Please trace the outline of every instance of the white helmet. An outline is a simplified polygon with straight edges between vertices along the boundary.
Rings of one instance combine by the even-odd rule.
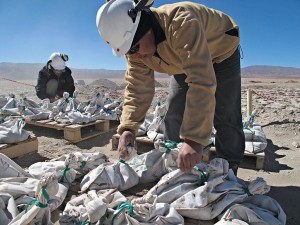
[[[51,69],[52,66],[55,70],[61,70],[65,69],[66,65],[66,61],[68,61],[68,55],[59,53],[60,52],[53,52],[49,58],[47,64],[48,68]],[[51,67],[50,66],[51,64]]]
[[[97,14],[96,19],[96,25],[101,36],[112,48],[113,54],[117,56],[121,56],[126,54],[130,48],[140,20],[141,14],[139,10],[134,19],[129,16],[128,12],[136,6],[133,0],[111,0],[100,7]]]

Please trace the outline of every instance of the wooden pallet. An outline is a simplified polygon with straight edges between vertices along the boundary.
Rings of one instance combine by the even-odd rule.
[[[26,121],[26,123],[31,125],[45,127],[64,131],[64,138],[69,141],[73,143],[75,143],[94,137],[109,131],[109,120],[96,120],[96,121],[85,124],[63,124],[50,120],[43,120],[39,121]]]
[[[255,157],[256,159],[256,163],[255,165],[256,169],[263,169],[265,154],[264,152],[256,153],[256,154],[245,151],[244,154],[245,157]],[[209,161],[211,153],[215,153],[216,151],[214,147],[212,147],[208,150],[203,152],[202,156],[202,160],[206,162]]]
[[[21,156],[26,154],[33,153],[38,151],[38,141],[36,136],[31,135],[28,139],[21,142],[16,143],[12,144],[0,144],[0,153],[4,154],[10,158],[13,158]]]
[[[256,166],[255,164],[256,169],[263,169],[265,155],[264,152],[256,153],[256,154],[245,151],[244,156],[247,157],[255,157],[256,159]],[[154,145],[152,140],[145,136],[141,136],[143,137],[137,137],[136,140],[138,147],[138,153],[143,153],[146,151],[140,151],[142,145],[144,146],[148,146],[150,150],[154,148]],[[202,156],[202,160],[205,162],[208,162],[210,158],[211,153],[215,152],[215,148],[213,147],[212,147],[208,150],[203,152]],[[120,135],[116,134],[112,136],[112,150],[117,150],[119,139]]]

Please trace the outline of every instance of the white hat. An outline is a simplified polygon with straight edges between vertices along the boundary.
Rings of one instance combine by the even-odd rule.
[[[49,58],[49,64],[56,70],[64,70],[66,66],[66,62],[68,59],[69,58],[65,55],[62,55],[62,54],[58,52],[54,52],[54,54],[53,52]]]

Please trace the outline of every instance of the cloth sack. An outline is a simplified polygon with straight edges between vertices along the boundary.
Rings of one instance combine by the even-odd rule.
[[[66,161],[50,161],[48,162],[38,162],[31,165],[28,169],[29,173],[35,178],[39,179],[46,173],[54,173],[60,182],[60,183],[69,184],[73,182],[75,180],[77,171],[75,170],[71,167],[69,167],[69,163]]]
[[[83,112],[90,113],[91,115],[95,114],[100,111],[101,107],[102,109],[104,105],[104,100],[101,94],[101,93],[98,92],[93,100],[91,100],[87,106],[83,109]]]
[[[253,124],[253,125],[243,129],[245,136],[245,150],[252,153],[256,153],[264,151],[264,150],[267,146],[267,141],[265,133],[263,131],[262,127],[259,125]]]
[[[149,183],[157,181],[165,174],[168,172],[165,168],[163,162],[164,164],[162,156],[165,154],[157,149],[154,149],[150,151],[139,155],[137,155],[130,160],[128,161],[128,165],[135,171],[139,178],[139,183],[143,184],[145,183]]]
[[[109,109],[103,108],[98,112],[94,113],[94,115],[92,115],[93,120],[118,120],[119,118],[118,114],[114,111]]]
[[[222,216],[219,222],[216,223],[216,225],[254,225],[258,224],[263,225],[286,225],[286,215],[281,207],[277,201],[268,196],[264,195],[253,195],[255,196],[250,196],[243,202],[239,204],[235,204],[226,210],[226,211]]]
[[[126,190],[134,186],[139,183],[139,178],[136,172],[123,160],[119,160],[118,162],[114,163],[104,163],[100,165],[96,168],[85,175],[80,185],[81,191],[84,192],[88,190],[94,190],[109,189],[116,188],[121,191]]]
[[[149,195],[144,197],[135,199],[132,200],[131,203],[133,207],[134,213],[134,218],[143,224],[143,223],[156,225],[157,224],[184,224],[184,220],[182,216],[172,207],[169,204],[165,203],[157,203],[156,198],[157,200],[157,196]]]
[[[0,113],[6,115],[20,115],[20,111],[18,107],[19,101],[16,99],[14,94],[10,94],[6,104],[0,109]]]
[[[163,132],[164,130],[164,118],[166,111],[166,106],[165,104],[163,105],[160,104],[160,101],[158,101],[155,107],[153,119],[148,128],[147,135],[150,139],[154,141],[157,140],[163,140],[164,138]]]
[[[56,158],[49,161],[63,161],[70,167],[84,175],[86,174],[100,165],[109,161],[107,156],[101,152],[87,153],[77,152],[72,153],[66,154],[58,158]]]
[[[103,224],[108,225],[108,224],[121,225],[129,224],[130,225],[149,225],[178,224],[184,224],[183,218],[178,214],[174,208],[170,207],[170,205],[165,203],[146,202],[142,200],[143,201],[135,202],[134,205],[129,202],[124,202],[120,203],[117,209],[108,209],[108,213],[103,222]]]
[[[0,178],[17,177],[31,177],[31,175],[22,168],[12,160],[4,154],[0,153]]]
[[[60,219],[60,225],[68,225],[88,223],[96,224],[97,222],[105,219],[107,212],[108,208],[114,208],[118,206],[121,202],[125,202],[126,198],[118,191],[115,189],[107,189],[96,192],[95,190],[90,191],[79,196],[74,198],[68,202],[64,210]]]
[[[201,220],[211,220],[215,218],[224,210],[229,206],[233,204],[242,202],[250,195],[259,194],[261,195],[267,193],[270,189],[263,178],[258,178],[248,183],[236,177],[231,169],[229,171],[229,166],[226,160],[219,158],[215,158],[208,164],[207,171],[207,176],[208,178],[204,185],[198,187],[186,193],[171,204],[181,215],[189,218]]]
[[[48,202],[52,196],[56,195],[59,189],[57,178],[52,174],[45,174],[40,181],[36,182],[37,186],[34,194],[34,198],[31,198],[31,200],[26,202],[26,205],[23,211],[14,217],[13,217],[9,224],[10,225],[31,224],[52,225],[50,211]],[[20,202],[15,199],[16,207],[20,209]],[[12,193],[8,193],[11,192],[13,191],[9,189],[6,193],[13,195]],[[2,182],[0,182],[0,186],[3,187]]]
[[[91,118],[91,114],[89,113],[82,113],[78,111],[71,111],[67,114],[68,120],[69,118],[70,123],[75,124],[81,124],[90,122]]]
[[[201,168],[200,170],[200,166],[205,166],[205,164],[199,164],[199,170],[198,167],[192,169],[191,173],[185,173],[178,169],[174,171],[170,172],[166,174],[158,181],[156,185],[151,188],[144,196],[157,195],[157,203],[166,203],[170,204],[181,197],[186,193],[195,189],[204,183],[205,174]]]
[[[17,206],[20,207],[24,206],[29,202],[35,197],[35,193],[37,189],[39,181],[41,180],[37,179],[28,177],[12,177],[8,178],[0,178],[0,192],[9,194],[13,197],[16,202]],[[61,205],[65,198],[67,194],[67,190],[68,190],[64,185],[60,184],[59,183],[58,191],[56,195],[51,197],[48,201],[48,204],[50,211],[53,211]]]
[[[10,144],[13,143],[17,143],[28,139],[30,133],[22,128],[25,126],[25,120],[21,119],[11,119],[6,121],[5,122],[0,124],[0,143]]]

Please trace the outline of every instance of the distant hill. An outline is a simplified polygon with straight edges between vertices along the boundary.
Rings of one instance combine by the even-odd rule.
[[[45,64],[33,63],[10,63],[2,62],[0,65],[0,77],[3,77],[15,80],[32,80],[36,79],[39,71]],[[242,77],[267,77],[296,78],[300,78],[300,68],[285,67],[273,66],[256,66],[251,66],[242,68]],[[117,70],[95,69],[83,69],[71,68],[74,79],[90,79],[113,78],[113,79],[120,78],[124,78],[125,70]],[[167,77],[163,74],[157,73],[156,76],[159,77]]]
[[[0,63],[0,77],[4,77],[6,78],[18,80],[22,80],[24,79],[29,80],[36,79],[38,75],[39,72],[45,64],[31,63]],[[83,69],[71,68],[74,79],[89,79],[112,78],[123,78],[125,73],[125,70],[116,70],[94,69]]]
[[[242,76],[245,77],[255,77],[253,76],[260,77],[267,77],[294,78],[300,78],[300,68],[287,67],[273,66],[268,66],[259,65],[255,66],[250,66],[243,68],[242,69]]]

